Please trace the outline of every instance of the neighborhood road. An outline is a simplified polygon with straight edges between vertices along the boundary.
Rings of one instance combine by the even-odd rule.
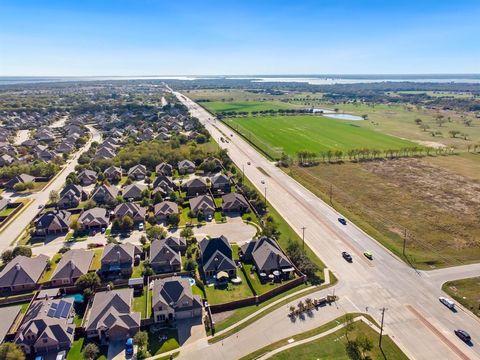
[[[2,252],[11,246],[12,241],[22,234],[27,225],[34,219],[40,210],[40,208],[46,205],[49,200],[49,195],[52,190],[59,191],[63,186],[69,173],[74,171],[75,167],[78,163],[78,159],[83,152],[87,151],[93,141],[101,142],[101,135],[96,129],[91,126],[87,126],[91,134],[90,140],[85,144],[83,148],[74,155],[57,175],[44,189],[27,197],[33,200],[17,217],[4,228],[0,234],[0,252]]]
[[[306,227],[305,241],[341,281],[335,287],[345,309],[363,312],[367,311],[380,323],[381,309],[385,307],[385,330],[411,359],[480,359],[480,321],[462,310],[456,313],[450,311],[437,300],[442,293],[437,281],[431,281],[431,275],[450,280],[468,274],[480,274],[480,265],[442,270],[440,274],[415,271],[350,222],[345,226],[339,224],[337,212],[262,156],[248,143],[194,102],[179,93],[174,93],[205,126],[221,147],[227,149],[231,158],[240,169],[245,168],[245,175],[263,195],[266,187],[268,200],[300,236],[302,227]],[[273,333],[286,334],[291,332],[292,323],[278,321],[273,313],[244,329],[240,334],[242,342],[232,336],[219,343],[198,348],[193,353],[182,351],[181,358],[232,359],[241,354],[247,354],[263,346],[275,337]],[[472,335],[474,346],[469,347],[454,335],[453,330],[461,327]],[[349,251],[353,256],[353,263],[346,263],[341,256],[341,251]],[[362,254],[367,250],[374,254],[374,261],[369,261]],[[229,143],[219,141],[220,137],[229,137]],[[234,347],[242,350],[233,351]]]

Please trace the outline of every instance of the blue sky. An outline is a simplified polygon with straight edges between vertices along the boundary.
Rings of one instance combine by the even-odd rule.
[[[35,75],[41,76],[130,75],[163,75],[186,74],[199,75],[232,74],[320,74],[480,73],[480,1],[419,0],[413,1],[306,1],[258,0],[254,1],[206,0],[191,1],[117,0],[40,1],[0,0],[0,76]]]

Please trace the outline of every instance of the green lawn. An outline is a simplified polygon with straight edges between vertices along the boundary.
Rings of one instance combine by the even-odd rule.
[[[441,288],[450,295],[454,299],[460,303],[465,307],[471,311],[477,316],[480,317],[480,277],[473,278],[451,281],[446,283]]]
[[[283,102],[277,101],[246,101],[226,102],[217,101],[213,102],[205,102],[201,104],[212,112],[216,113],[223,112],[246,112],[261,111],[272,110],[289,109],[302,108],[295,105]]]
[[[162,330],[155,332],[149,331],[149,343],[148,347],[149,351],[152,356],[159,354],[179,348],[178,337],[178,333],[176,329],[165,329],[167,330]],[[160,337],[165,335],[169,338],[164,341],[160,341]]]
[[[43,284],[44,283],[48,282],[56,269],[57,266],[62,256],[63,255],[58,253],[54,255],[50,261],[51,266],[49,270],[45,271],[41,278],[39,282]]]
[[[251,272],[251,270],[253,266],[252,264],[244,264],[243,266],[250,282],[256,293],[258,295],[265,293],[271,290],[280,285],[280,283],[271,283],[270,281],[264,284],[262,284],[260,280],[256,271]]]
[[[345,329],[339,329],[333,333],[304,345],[297,346],[279,353],[271,357],[271,359],[281,360],[294,359],[339,359],[350,359],[346,352],[345,347],[347,340],[345,333]],[[355,321],[353,330],[349,332],[348,337],[351,341],[355,340],[360,335],[365,336],[372,342],[373,348],[367,353],[370,359],[408,360],[408,358],[388,336],[383,336],[382,341],[382,350],[378,346],[378,333],[372,329],[362,321]],[[288,339],[284,339],[259,350],[242,358],[242,360],[253,359],[264,353],[268,352],[288,344]],[[296,335],[293,338],[297,341],[316,335],[336,326],[337,320],[332,321],[332,322],[308,332]]]
[[[90,270],[99,270],[101,266],[101,259],[103,252],[103,248],[101,248],[93,250],[94,254],[94,257],[90,266]]]
[[[144,265],[142,260],[139,264],[139,265],[133,267],[133,270],[131,278],[138,278],[143,276],[142,274],[144,270]]]
[[[301,116],[269,116],[226,119],[225,122],[235,129],[251,142],[274,158],[279,156],[282,151],[293,157],[297,151],[304,150],[317,153],[328,150],[337,150],[346,151],[352,149],[366,148],[382,150],[418,146],[414,143],[391,136],[360,126],[353,121],[342,121],[319,116],[305,115]]]
[[[144,290],[141,295],[136,295],[133,297],[133,301],[132,308],[133,306],[133,311],[138,312],[142,313],[141,314],[142,319],[144,319],[149,318],[150,312],[151,311],[147,311],[147,290],[145,287]]]
[[[242,279],[242,283],[239,285],[234,285],[229,282],[226,288],[216,288],[213,286],[205,286],[205,291],[207,299],[210,304],[219,304],[242,299],[254,296],[248,285],[242,271],[238,269],[236,275]]]

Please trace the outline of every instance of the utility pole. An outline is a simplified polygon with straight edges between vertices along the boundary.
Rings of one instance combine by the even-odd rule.
[[[264,194],[265,205],[267,208],[267,187],[265,187]]]
[[[333,185],[330,185],[329,196],[330,200],[330,204],[332,204],[332,199],[333,189]]]
[[[306,228],[305,226],[301,228],[302,230],[302,245],[303,251],[305,247],[304,248],[305,242],[304,243],[305,236],[305,232]]]
[[[407,230],[405,227],[404,232],[403,244],[403,248],[402,252],[405,257],[406,243],[407,234]]]
[[[384,316],[386,309],[384,306],[381,310],[382,312],[381,324],[379,340],[379,346],[381,349],[382,340],[383,330],[384,320]]]

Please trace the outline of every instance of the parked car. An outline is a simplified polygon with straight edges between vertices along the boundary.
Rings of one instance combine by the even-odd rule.
[[[145,230],[144,229],[144,223],[142,222],[140,223],[139,224],[138,229],[141,231]]]
[[[452,310],[456,309],[455,308],[455,303],[451,300],[445,297],[439,297],[439,301],[447,307]]]
[[[104,234],[106,232],[106,228],[104,227],[101,228],[101,233]]]
[[[456,329],[458,330],[454,330],[454,333],[463,341],[467,343],[470,343],[471,341],[471,336],[465,330],[461,329]]]
[[[125,345],[125,352],[126,356],[133,356],[134,349],[133,344],[134,344],[133,339],[134,338],[128,338]]]
[[[351,255],[348,252],[344,251],[342,253],[342,257],[348,262],[352,262],[352,260],[353,260]]]
[[[363,253],[365,257],[366,257],[370,260],[373,260],[373,255],[370,251],[366,251]]]
[[[58,354],[57,352],[56,360],[64,360],[66,357],[66,352],[64,349],[62,352],[61,350]]]
[[[210,221],[208,222],[212,221],[212,215],[208,215],[207,217],[207,221]]]
[[[337,219],[339,220],[338,221],[343,225],[347,225],[347,223],[346,219],[345,219],[341,217]]]

